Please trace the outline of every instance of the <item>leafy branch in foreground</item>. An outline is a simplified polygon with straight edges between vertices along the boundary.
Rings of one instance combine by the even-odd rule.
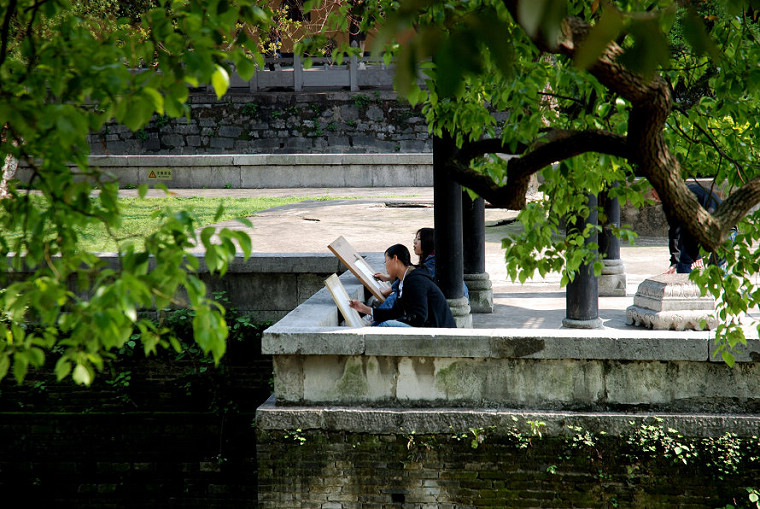
[[[177,304],[194,309],[194,340],[217,361],[224,354],[227,331],[223,308],[207,297],[205,286],[197,276],[198,259],[185,253],[189,248],[204,248],[208,270],[223,274],[238,245],[248,257],[251,240],[243,233],[223,229],[215,236],[207,228],[197,235],[195,228],[199,226],[188,212],[158,211],[154,219],[159,228],[141,243],[122,246],[118,266],[110,266],[80,247],[81,231],[98,222],[115,236],[121,222],[116,183],[88,164],[88,135],[112,120],[138,131],[156,114],[177,117],[185,116],[188,87],[211,83],[220,98],[228,88],[231,61],[242,78],[250,78],[254,70],[256,43],[234,29],[238,20],[265,29],[270,21],[269,10],[247,0],[230,3],[220,0],[172,2],[169,9],[159,7],[144,12],[139,27],[107,15],[108,10],[90,11],[63,1],[13,0],[0,13],[0,156],[18,160],[38,193],[36,200],[9,181],[8,198],[0,201],[4,213],[0,218],[0,379],[10,372],[20,382],[30,368],[42,365],[51,352],[61,352],[55,367],[59,379],[70,376],[80,384],[90,384],[106,356],[123,345],[136,326],[146,354],[176,342],[168,331],[140,318],[140,311]],[[100,190],[97,201],[90,198],[94,187]],[[177,302],[177,295],[187,295],[187,302]]]

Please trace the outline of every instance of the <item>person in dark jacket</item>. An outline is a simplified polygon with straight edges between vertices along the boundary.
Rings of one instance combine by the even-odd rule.
[[[352,300],[350,306],[361,313],[371,315],[378,326],[444,327],[455,328],[456,324],[443,294],[434,281],[430,273],[423,267],[416,267],[411,264],[410,254],[407,248],[401,244],[396,244],[385,251],[385,266],[387,274],[399,280],[398,298],[390,309],[374,309],[357,300]]]
[[[669,227],[668,235],[669,241],[670,265],[666,273],[690,273],[693,269],[703,267],[704,263],[700,251],[700,245],[691,233],[679,222],[673,218],[666,216]],[[686,185],[704,209],[711,213],[716,210],[721,201],[711,190],[706,189],[699,184],[693,182]],[[655,190],[653,194],[655,201],[660,201]],[[720,260],[715,264],[720,265],[724,264],[726,260]],[[736,237],[736,227],[730,237]]]

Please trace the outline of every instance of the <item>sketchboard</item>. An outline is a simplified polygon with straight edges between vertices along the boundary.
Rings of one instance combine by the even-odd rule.
[[[391,287],[387,282],[379,281],[374,278],[375,271],[357,252],[350,243],[341,236],[327,246],[354,275],[380,302],[384,302],[385,298],[381,292],[383,290]]]
[[[362,327],[365,325],[358,311],[350,307],[350,300],[347,292],[335,273],[325,280],[325,284],[331,294],[333,299],[337,305],[347,325],[351,327]]]

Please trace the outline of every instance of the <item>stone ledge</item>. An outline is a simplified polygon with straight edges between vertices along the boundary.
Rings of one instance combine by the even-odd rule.
[[[316,165],[324,166],[357,164],[356,165],[432,165],[432,153],[368,153],[364,154],[239,154],[232,155],[214,154],[186,155],[90,155],[90,163],[95,166],[106,167],[205,167],[258,166],[281,166]]]
[[[262,430],[305,429],[326,429],[337,431],[388,434],[407,433],[427,434],[467,432],[471,428],[495,428],[494,433],[531,421],[545,422],[540,433],[549,436],[565,436],[573,433],[567,426],[579,426],[585,430],[596,432],[602,431],[617,436],[630,431],[644,422],[655,423],[655,418],[660,419],[663,427],[676,429],[684,435],[692,437],[721,437],[729,430],[741,437],[755,437],[760,424],[760,415],[656,413],[646,412],[617,413],[613,412],[570,412],[542,411],[488,408],[363,408],[339,406],[278,406],[273,396],[256,410],[256,428]]]

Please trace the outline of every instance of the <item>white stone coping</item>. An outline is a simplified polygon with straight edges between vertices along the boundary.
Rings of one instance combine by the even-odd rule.
[[[290,274],[321,274],[340,271],[345,269],[340,261],[330,253],[253,253],[246,259],[242,253],[237,253],[228,266],[227,274],[285,273]],[[119,256],[115,253],[98,253],[99,258],[112,268],[119,269]],[[193,253],[198,259],[198,268],[196,273],[207,273],[208,269],[203,253],[197,252]],[[151,256],[149,263],[152,268],[155,260]],[[13,256],[8,256],[9,263]]]
[[[631,330],[609,329],[453,329],[427,328],[352,328],[339,326],[338,309],[325,287],[263,333],[261,353],[273,355],[343,355],[391,357],[569,359],[632,361],[724,361],[714,358],[714,331]],[[364,287],[351,273],[346,272],[340,278],[351,298],[364,298]],[[760,343],[752,339],[744,349],[747,353],[735,356],[738,362],[750,362],[759,356]],[[380,266],[382,253],[364,254],[371,266]]]
[[[406,166],[413,165],[432,165],[432,153],[378,153],[356,154],[339,154],[234,154],[230,155],[216,154],[184,155],[91,155],[89,159],[91,165],[102,167],[220,167],[243,166],[295,166],[378,165]]]
[[[615,436],[629,434],[643,423],[676,429],[685,436],[696,437],[721,437],[729,430],[741,437],[754,437],[760,424],[760,416],[750,415],[692,413],[688,414],[651,412],[589,412],[522,410],[503,408],[374,408],[323,405],[303,406],[279,406],[274,402],[276,397],[272,396],[256,410],[256,428],[262,430],[307,429],[324,429],[362,433],[401,434],[446,434],[466,432],[473,428],[496,434],[516,427],[528,436],[530,422],[544,422],[539,431],[545,436],[566,436],[576,433],[567,426],[579,426],[585,431],[602,432]]]

